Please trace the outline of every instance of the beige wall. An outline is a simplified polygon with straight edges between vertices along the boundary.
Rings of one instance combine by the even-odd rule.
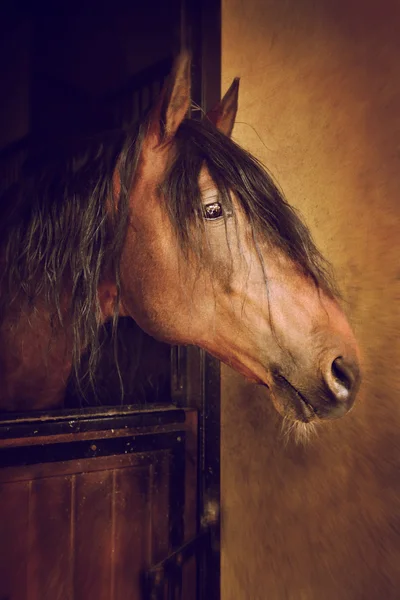
[[[364,355],[364,383],[360,401],[350,416],[323,429],[316,440],[304,449],[282,443],[279,418],[264,394],[224,367],[223,376],[222,496],[223,500],[223,600],[384,600],[400,598],[400,108],[400,2],[395,0],[223,0],[223,89],[236,74],[242,76],[239,114],[233,137],[263,160],[282,186],[290,202],[301,210],[319,245],[334,264]]]

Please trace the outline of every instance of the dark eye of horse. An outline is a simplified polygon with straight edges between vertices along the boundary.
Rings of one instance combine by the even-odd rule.
[[[204,216],[206,220],[215,220],[221,218],[223,215],[223,210],[222,205],[218,202],[214,202],[204,206]]]

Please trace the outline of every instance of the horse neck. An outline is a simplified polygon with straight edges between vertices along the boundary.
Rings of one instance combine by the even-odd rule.
[[[4,319],[0,329],[0,410],[16,411],[31,410],[41,410],[59,407],[63,405],[67,381],[71,371],[72,359],[71,343],[66,332],[71,329],[67,327],[60,327],[57,331],[53,331],[51,324],[50,314],[42,310],[34,310],[29,314],[10,314]]]

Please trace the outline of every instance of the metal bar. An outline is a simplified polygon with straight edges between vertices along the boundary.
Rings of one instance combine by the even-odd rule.
[[[182,430],[166,433],[150,433],[103,439],[76,441],[41,445],[23,446],[0,448],[0,467],[21,466],[48,463],[86,458],[95,458],[105,456],[153,451],[167,449],[176,449],[176,454],[182,452],[181,447],[184,446],[186,433]]]
[[[146,410],[131,409],[97,409],[58,412],[53,414],[48,412],[36,413],[28,417],[15,415],[3,416],[0,422],[0,439],[6,439],[56,435],[115,429],[152,427],[185,422],[185,410],[174,407]]]
[[[212,527],[204,527],[198,535],[178,548],[163,560],[158,563],[149,569],[146,574],[146,586],[144,596],[144,600],[157,600],[163,597],[163,592],[166,585],[168,590],[168,600],[190,600],[181,597],[182,589],[182,569],[186,562],[195,555],[199,555],[209,553]]]

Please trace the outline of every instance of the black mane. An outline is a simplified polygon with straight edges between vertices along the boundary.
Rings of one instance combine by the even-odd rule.
[[[6,186],[0,197],[0,314],[3,319],[13,307],[21,311],[31,311],[38,301],[44,302],[52,316],[54,327],[62,327],[64,322],[72,324],[74,366],[77,374],[82,348],[90,348],[88,375],[93,378],[99,353],[99,320],[100,310],[97,292],[99,284],[106,279],[115,281],[119,293],[119,265],[128,222],[129,192],[135,177],[146,121],[142,120],[135,128],[77,141],[72,140],[29,151],[27,158],[17,171],[14,182]],[[186,120],[179,129],[176,138],[177,154],[163,184],[167,208],[183,250],[193,247],[201,256],[201,248],[195,247],[201,237],[192,234],[202,225],[202,209],[198,178],[201,167],[205,162],[225,205],[231,205],[229,191],[233,190],[255,231],[283,250],[318,286],[334,291],[328,266],[314,245],[309,232],[295,212],[288,204],[268,173],[256,159],[205,121]],[[113,192],[113,173],[118,165],[121,181],[121,191],[117,199]],[[63,311],[67,299],[67,315]]]
[[[49,310],[53,327],[72,326],[74,365],[77,373],[82,348],[90,348],[89,375],[94,373],[98,355],[99,323],[100,310],[97,292],[99,284],[106,279],[114,280],[119,291],[119,262],[126,233],[128,209],[128,194],[138,157],[140,144],[136,144],[139,134],[139,127],[133,130],[112,132],[98,137],[65,140],[49,145],[35,145],[26,151],[26,158],[19,164],[14,174],[14,181],[5,186],[0,197],[0,319],[5,320],[10,310],[29,313],[39,302]],[[113,192],[112,177],[118,162],[121,166],[121,191],[118,199]]]
[[[334,295],[338,295],[331,268],[314,244],[310,233],[295,210],[290,206],[267,170],[258,160],[206,121],[187,121],[181,125],[176,137],[178,153],[165,184],[165,190],[171,219],[176,228],[176,232],[184,249],[197,240],[193,235],[193,222],[197,221],[197,226],[202,227],[202,204],[198,181],[200,169],[205,164],[218,190],[219,195],[226,209],[226,213],[230,213],[233,207],[230,192],[233,191],[253,227],[254,231],[280,249],[296,263],[304,273],[312,278],[317,286]]]

